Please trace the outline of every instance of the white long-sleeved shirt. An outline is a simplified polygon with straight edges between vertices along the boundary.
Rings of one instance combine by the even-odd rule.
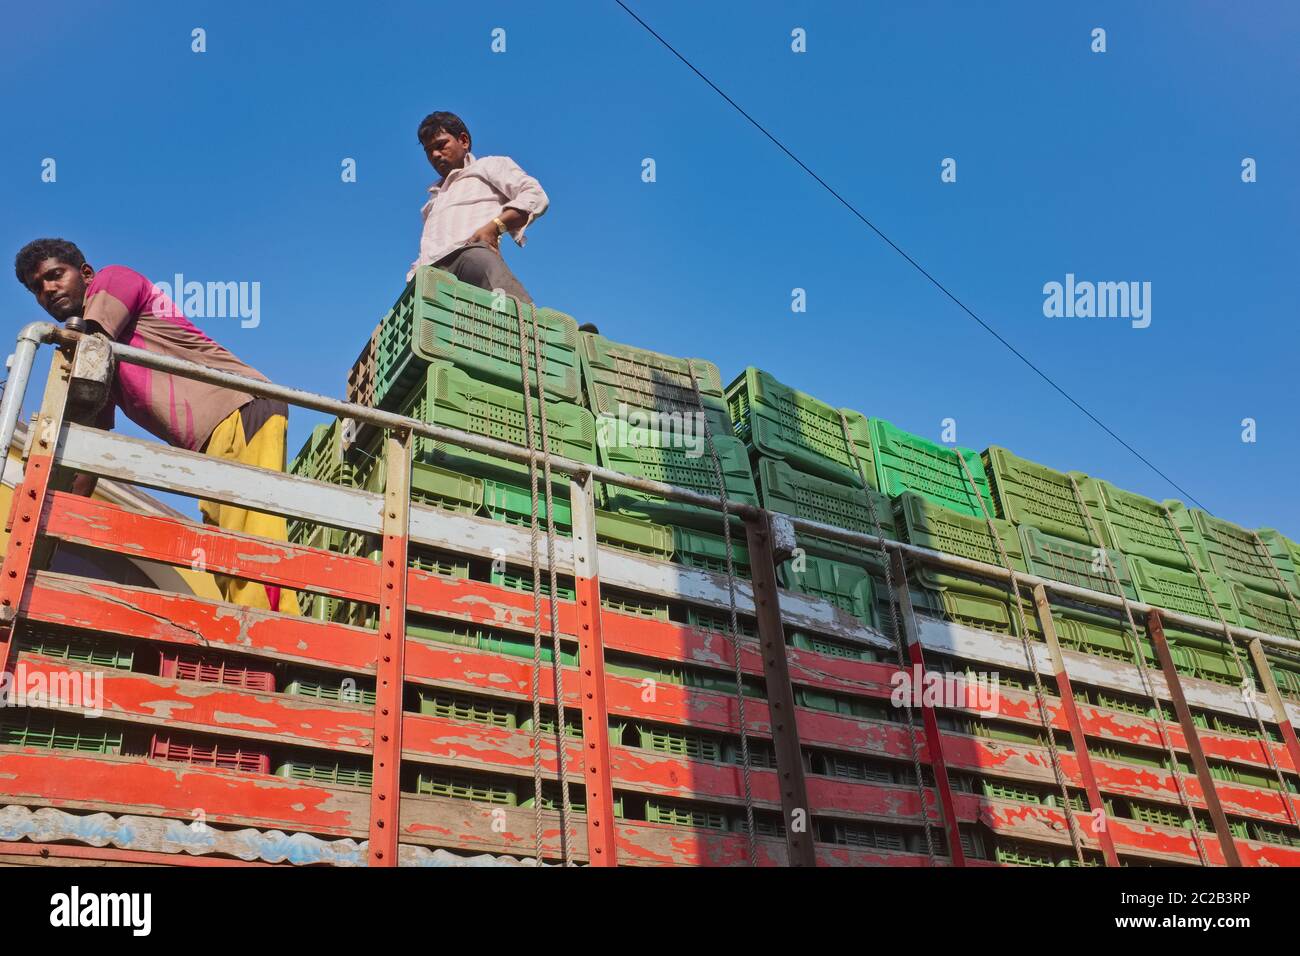
[[[546,211],[549,201],[537,180],[527,174],[508,156],[488,156],[477,158],[469,152],[463,166],[450,172],[442,181],[429,187],[430,198],[422,208],[423,226],[419,254],[407,276],[409,281],[418,266],[435,263],[457,249],[469,244],[472,234],[508,208],[518,209],[527,215],[525,223],[510,234],[521,248],[525,243],[525,230],[530,223]]]

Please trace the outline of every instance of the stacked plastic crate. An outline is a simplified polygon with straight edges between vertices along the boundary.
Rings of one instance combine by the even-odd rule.
[[[1060,472],[992,445],[983,455],[999,516],[1016,526],[1030,573],[1115,595],[1120,587],[1127,598],[1189,614],[1251,627],[1286,637],[1300,636],[1300,617],[1287,589],[1298,591],[1293,554],[1285,538],[1273,531],[1255,533],[1173,500],[1161,502],[1119,488],[1109,482],[1076,472]],[[1134,637],[1122,615],[1055,607],[1053,613],[1062,642],[1085,652],[1132,661]],[[1224,639],[1165,625],[1176,668],[1184,674],[1225,684],[1238,684],[1242,677]],[[1291,694],[1299,689],[1297,665],[1276,654],[1278,682]],[[1138,639],[1147,661],[1155,665],[1156,657],[1140,620]],[[1111,571],[1100,560],[1104,547]]]
[[[836,408],[808,394],[781,383],[771,374],[750,366],[730,384],[725,394],[736,433],[749,449],[762,506],[772,511],[868,534],[898,538],[889,499],[881,494],[868,419],[857,411]],[[779,568],[780,583],[789,590],[820,596],[870,626],[882,625],[877,600],[883,598],[883,563],[878,551],[858,549],[824,539],[799,537],[800,553]],[[817,639],[809,635],[795,635],[793,643]]]
[[[756,505],[759,501],[745,448],[732,433],[717,366],[706,360],[676,357],[615,342],[596,333],[581,332],[580,351],[584,402],[596,418],[598,460],[602,466],[646,479],[670,483],[716,497],[724,494],[730,503]],[[617,516],[621,522],[636,522],[642,535],[664,543],[659,558],[720,573],[726,571],[727,555],[720,514],[715,510],[669,501],[641,491],[602,484],[598,488],[598,525]],[[733,523],[731,563],[737,576],[749,577],[749,562],[742,526]]]
[[[784,384],[759,369],[748,368],[727,390],[736,430],[750,448],[763,502],[768,509],[865,533],[877,534],[992,564],[1003,563],[983,517],[993,509],[984,471],[974,450],[938,444],[851,409],[839,409]],[[862,551],[813,539],[805,543],[807,556],[782,568],[782,583],[792,590],[820,594],[872,625],[888,630],[892,622],[880,611],[889,596],[883,592],[879,552]],[[1012,632],[1014,619],[1005,588],[954,573],[917,569],[913,600],[920,610],[978,626]],[[1022,551],[1009,524],[997,525],[1007,554],[1015,566],[1024,571]]]

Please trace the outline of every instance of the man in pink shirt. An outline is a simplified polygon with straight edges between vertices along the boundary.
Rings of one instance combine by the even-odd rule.
[[[47,313],[60,323],[80,315],[90,333],[100,333],[130,346],[266,382],[264,375],[247,365],[188,321],[178,308],[144,276],[120,265],[94,270],[74,243],[59,239],[39,239],[25,245],[15,257],[15,274]],[[105,430],[114,427],[116,406],[138,425],[170,445],[264,468],[285,470],[286,403],[123,362],[116,368],[108,402],[91,425]],[[204,500],[199,505],[205,521],[227,529],[285,541],[286,519]],[[299,614],[295,592],[214,574],[226,600],[246,606]],[[95,476],[77,475],[72,491],[89,496],[95,488]]]
[[[422,209],[423,227],[419,254],[407,275],[408,281],[421,265],[434,265],[479,288],[502,291],[530,303],[532,299],[504,261],[499,248],[500,236],[507,233],[523,248],[527,226],[546,211],[549,200],[536,179],[526,174],[512,159],[502,156],[475,157],[470,151],[471,137],[460,117],[448,112],[433,112],[422,121],[416,133],[428,160],[442,178],[428,190],[430,197]]]

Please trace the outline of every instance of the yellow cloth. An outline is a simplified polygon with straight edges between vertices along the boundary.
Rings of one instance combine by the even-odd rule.
[[[287,418],[282,415],[273,415],[258,428],[251,441],[246,440],[240,413],[236,410],[217,425],[208,441],[206,454],[223,459],[283,472],[285,468]],[[283,541],[287,541],[287,522],[284,517],[208,501],[200,501],[200,510],[206,523],[218,525],[222,529]],[[297,615],[301,613],[295,591],[223,575],[213,574],[225,601],[248,607],[266,610],[272,609],[272,598],[278,594],[278,610],[282,613]]]

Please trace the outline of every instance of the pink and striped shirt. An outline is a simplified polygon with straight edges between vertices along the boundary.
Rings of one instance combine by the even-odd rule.
[[[471,235],[480,228],[492,222],[506,208],[518,209],[528,216],[524,225],[510,233],[521,248],[525,243],[525,230],[532,221],[544,214],[550,202],[536,179],[526,174],[512,159],[502,156],[487,156],[479,158],[468,152],[463,166],[450,172],[442,181],[429,187],[430,198],[422,208],[423,228],[418,256],[407,275],[408,282],[420,266],[435,263],[456,250],[469,244]]]
[[[180,310],[144,276],[123,266],[108,266],[98,271],[87,289],[83,319],[98,326],[113,339],[136,348],[184,359],[212,368],[266,381],[266,376],[247,365],[188,321]],[[95,425],[110,429],[114,423],[114,405],[119,406],[130,420],[170,445],[201,452],[217,424],[254,398],[250,394],[122,362],[118,366],[107,405]]]

